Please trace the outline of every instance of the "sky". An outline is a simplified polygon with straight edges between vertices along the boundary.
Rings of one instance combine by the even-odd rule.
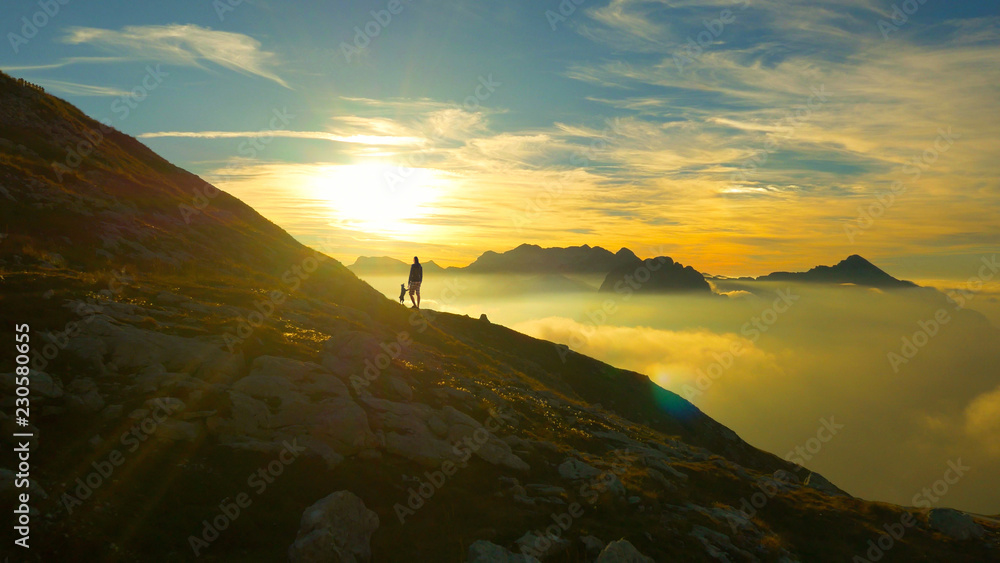
[[[145,143],[164,157],[235,194],[299,239],[349,263],[359,255],[422,256],[446,265],[464,265],[486,250],[505,250],[525,242],[547,246],[662,247],[674,258],[711,274],[754,275],[835,263],[850,254],[861,254],[901,278],[956,281],[974,275],[981,257],[995,252],[1000,242],[1000,111],[1000,17],[997,2],[741,0],[737,2],[521,0],[308,1],[287,3],[259,0],[88,3],[69,0],[50,16],[33,2],[2,1],[0,69],[36,83]]]

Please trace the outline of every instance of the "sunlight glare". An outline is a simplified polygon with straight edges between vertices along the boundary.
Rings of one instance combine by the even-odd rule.
[[[324,168],[312,179],[311,186],[318,200],[327,201],[335,217],[337,227],[394,238],[405,238],[422,232],[428,227],[421,220],[437,212],[432,205],[439,197],[444,182],[434,171],[422,168],[412,168],[376,162],[366,162],[346,165],[332,165]]]

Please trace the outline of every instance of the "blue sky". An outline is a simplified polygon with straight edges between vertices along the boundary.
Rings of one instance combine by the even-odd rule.
[[[770,0],[711,3],[687,1],[480,1],[432,0],[353,2],[184,1],[165,3],[111,1],[92,4],[70,0],[52,17],[37,16],[39,4],[5,2],[0,68],[41,85],[141,140],[165,157],[236,194],[299,238],[349,262],[357,255],[422,254],[445,263],[465,263],[486,249],[502,250],[523,242],[657,248],[709,272],[738,274],[802,268],[860,253],[909,277],[957,278],[1000,243],[998,166],[1000,25],[996,2],[809,2]],[[19,42],[24,17],[45,22],[29,40]],[[895,5],[907,17],[891,23]],[[159,81],[147,79],[148,68],[158,69]]]

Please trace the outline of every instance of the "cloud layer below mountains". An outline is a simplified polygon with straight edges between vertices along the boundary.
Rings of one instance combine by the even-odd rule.
[[[986,514],[1000,513],[1000,496],[995,477],[1000,471],[1000,374],[1000,331],[983,316],[971,310],[958,310],[934,290],[887,292],[860,288],[757,283],[728,288],[733,297],[631,297],[581,294],[521,296],[515,299],[473,297],[441,299],[442,279],[423,288],[427,306],[489,318],[535,337],[569,345],[572,349],[619,367],[647,374],[658,384],[681,395],[752,444],[783,457],[790,453],[852,494],[865,498],[909,505],[949,506]],[[970,467],[944,494],[934,494],[933,488],[949,468],[949,462]],[[832,437],[824,421],[841,427]],[[496,278],[496,296],[508,280]]]

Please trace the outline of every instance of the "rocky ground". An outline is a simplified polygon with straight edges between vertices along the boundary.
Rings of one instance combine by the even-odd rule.
[[[651,391],[632,390],[636,376],[575,355],[566,375],[549,366],[561,365],[559,349],[481,320],[398,307],[394,314],[374,319],[365,311],[302,296],[288,298],[265,316],[261,293],[224,287],[145,281],[137,274],[117,275],[118,284],[55,271],[44,274],[5,273],[6,301],[20,302],[12,313],[53,310],[49,331],[35,343],[43,369],[32,380],[37,439],[34,483],[48,498],[36,506],[35,556],[87,553],[109,560],[135,561],[152,552],[167,560],[208,560],[381,561],[408,560],[463,561],[672,561],[676,560],[791,561],[841,560],[864,553],[888,526],[906,530],[888,551],[890,559],[981,560],[996,555],[997,524],[943,511],[929,513],[851,498],[821,477],[753,449],[691,407],[657,421],[643,405],[631,405],[632,418],[614,408]],[[13,374],[2,375],[4,435],[10,435]],[[40,296],[30,289],[46,274],[62,286]],[[621,391],[608,393],[599,379],[608,379]],[[4,472],[4,489],[12,486],[12,473]],[[600,392],[606,405],[585,399]]]

